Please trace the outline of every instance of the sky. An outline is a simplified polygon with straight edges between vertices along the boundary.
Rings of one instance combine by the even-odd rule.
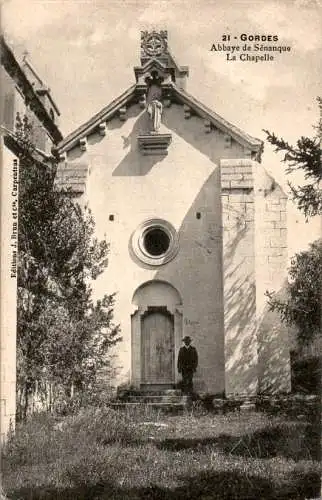
[[[273,131],[293,144],[301,135],[312,136],[320,115],[315,98],[321,94],[322,0],[194,0],[99,0],[84,1],[80,0],[4,0],[2,6],[2,30],[18,58],[27,50],[30,60],[41,77],[51,89],[52,95],[61,112],[60,126],[63,136],[71,132],[134,83],[133,65],[139,65],[140,45],[140,30],[167,29],[169,47],[179,64],[189,66],[190,70],[187,91],[232,123],[251,135],[265,140],[264,128]],[[249,35],[278,35],[278,45],[290,47],[290,51],[277,54],[273,62],[257,62],[227,61],[224,53],[209,50],[213,44],[221,43],[223,34],[230,34],[232,40],[236,35],[238,42],[242,33]],[[321,234],[321,224],[317,218],[305,225],[303,216],[290,206],[290,232],[294,233],[290,251],[297,251]],[[287,181],[283,164],[267,142],[263,157],[264,166],[286,190]],[[292,179],[296,182],[303,182],[301,175]]]

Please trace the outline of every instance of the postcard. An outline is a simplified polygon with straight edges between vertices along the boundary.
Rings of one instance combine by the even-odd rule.
[[[156,1],[9,0],[2,4],[1,66],[1,437],[3,444],[3,494],[10,498],[318,498],[320,494],[320,409],[320,303],[317,292],[321,265],[321,7],[320,0]]]

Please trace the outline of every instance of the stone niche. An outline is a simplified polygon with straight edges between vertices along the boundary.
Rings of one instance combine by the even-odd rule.
[[[172,139],[171,133],[163,134],[159,132],[160,128],[164,106],[162,100],[164,76],[154,69],[153,71],[147,73],[145,77],[145,90],[144,95],[145,97],[146,111],[149,117],[148,124],[148,128],[147,132],[138,136],[138,143],[140,151],[145,155],[159,155],[164,156],[168,154],[168,148]]]

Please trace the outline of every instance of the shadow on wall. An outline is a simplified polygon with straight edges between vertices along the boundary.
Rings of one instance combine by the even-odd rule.
[[[155,271],[154,279],[167,282],[173,284],[183,296],[184,302],[184,313],[189,310],[188,314],[194,323],[194,332],[190,326],[185,325],[185,333],[192,335],[200,355],[200,366],[196,378],[196,388],[201,391],[206,389],[205,380],[213,379],[216,386],[215,392],[222,392],[224,388],[224,351],[223,328],[222,271],[222,238],[221,215],[220,180],[219,167],[213,161],[212,145],[209,140],[209,135],[203,133],[206,138],[198,148],[198,141],[194,139],[192,131],[185,132],[183,123],[179,133],[194,145],[201,153],[210,158],[214,168],[195,193],[195,197],[190,205],[180,207],[181,199],[175,200],[176,208],[172,210],[182,210],[183,216],[178,232],[180,247],[179,253],[173,260]],[[135,176],[148,175],[152,167],[165,158],[161,156],[143,156],[137,148],[137,137],[146,126],[147,115],[143,114],[136,121],[130,135],[126,138],[126,143],[129,148],[128,153],[113,172],[113,176]],[[131,259],[139,266],[145,269],[156,269],[139,261],[133,253],[130,241],[128,248]],[[158,212],[157,216],[167,218],[172,208],[168,206],[164,208],[167,215]],[[204,170],[209,171],[209,161]],[[187,169],[195,167],[187,163]],[[202,122],[198,126],[203,127]],[[178,216],[174,211],[174,217]]]
[[[192,146],[201,153],[208,157],[215,165],[219,165],[219,160],[226,157],[235,157],[242,154],[242,148],[236,143],[234,148],[230,149],[226,149],[223,145],[223,134],[218,130],[214,131],[210,134],[205,133],[203,122],[199,117],[193,116],[189,120],[185,120],[183,116],[183,106],[177,105],[173,105],[164,112],[162,122],[160,133],[163,133],[162,127],[166,127],[166,132],[172,131]],[[133,126],[130,133],[126,136],[122,136],[123,142],[123,148],[128,150],[126,155],[114,171],[112,176],[144,176],[148,174],[155,164],[162,162],[164,157],[159,155],[142,155],[138,147],[138,136],[142,134],[147,134],[151,127],[149,117],[147,113],[136,105],[130,107],[127,112],[127,119],[138,117]],[[108,123],[108,130],[112,130],[121,127],[124,122],[116,119]]]
[[[240,146],[236,144],[230,149],[225,148],[223,135],[217,130],[209,134],[205,133],[203,121],[193,115],[188,121],[183,118],[183,106],[172,105],[163,115],[163,125],[202,154],[208,164],[205,168],[209,170],[209,159],[213,166],[213,170],[197,193],[190,206],[184,207],[185,213],[179,229],[180,250],[174,260],[156,271],[154,278],[171,283],[177,288],[184,298],[184,309],[188,310],[194,324],[185,324],[185,333],[194,336],[201,360],[197,376],[200,382],[199,390],[203,390],[202,379],[212,384],[214,392],[222,392],[224,388],[225,358],[224,351],[222,241],[222,220],[220,170],[218,164],[220,158],[235,157],[243,153]],[[114,170],[112,176],[147,176],[153,167],[164,160],[164,156],[143,156],[138,148],[137,139],[139,134],[144,133],[149,129],[148,115],[135,106],[129,109],[129,117],[135,118],[141,112],[137,119],[133,120],[133,127],[127,137],[123,136],[123,146],[127,153]],[[228,352],[236,353],[242,347],[242,354],[238,356],[238,376],[242,376],[250,355],[246,339],[241,340],[244,326],[254,312],[253,285],[250,278],[244,276],[244,281],[237,280],[228,298],[231,302],[231,308],[236,309],[229,320],[237,330],[237,338],[231,339]],[[233,254],[239,251],[239,242],[245,237],[241,231],[236,237],[229,247],[225,249],[227,259]],[[189,162],[189,157],[184,163],[181,156],[173,152],[174,156],[189,173],[189,169],[194,169],[198,167]],[[115,120],[108,127],[119,128],[122,122]],[[150,267],[135,261],[143,268]],[[168,217],[159,212],[158,217]],[[168,205],[165,213],[171,212]],[[231,272],[227,267],[224,272]],[[194,316],[199,316],[196,322]],[[199,346],[197,338],[201,339]],[[197,306],[199,310],[196,315]]]
[[[180,137],[209,158],[215,165],[219,165],[219,160],[226,158],[236,158],[244,156],[243,149],[240,145],[233,141],[233,147],[226,147],[224,139],[224,135],[219,129],[213,130],[209,133],[205,133],[203,119],[197,116],[192,115],[189,119],[184,119],[184,109],[182,105],[172,104],[172,106],[165,111],[163,118],[163,122],[165,126],[172,130]]]
[[[127,113],[127,117],[128,119],[136,117],[140,113],[131,130],[130,134],[127,136],[122,135],[123,145],[123,149],[128,150],[126,155],[112,173],[113,176],[146,176],[156,164],[162,161],[164,157],[161,155],[143,155],[138,146],[138,136],[142,134],[147,134],[150,129],[150,121],[146,112],[141,110],[138,106],[132,106]],[[119,128],[123,122],[114,120],[109,123],[109,130]]]
[[[256,334],[255,309],[255,285],[252,280],[252,275],[248,275],[242,280],[236,279],[228,292],[225,292],[225,298],[226,306],[229,310],[229,315],[226,324],[226,331],[233,330],[234,334],[226,338],[225,350],[226,368],[226,377],[229,381],[228,392],[233,392],[237,393],[248,392],[251,394],[256,389],[257,373],[256,342],[254,340]]]
[[[313,394],[320,394],[321,390],[321,374],[322,370],[321,359],[321,350],[313,342],[307,346],[299,346],[297,339],[297,331],[295,326],[291,327],[286,325],[282,322],[279,314],[275,311],[270,311],[268,305],[266,305],[258,329],[257,335],[258,339],[259,377],[259,392],[263,394],[267,393],[290,392],[299,392]],[[278,292],[276,292],[275,297],[283,302],[287,297],[287,278]]]
[[[256,388],[257,374],[256,337],[256,323],[255,319],[256,309],[256,290],[255,286],[253,258],[250,254],[252,251],[253,227],[241,219],[240,211],[234,210],[230,207],[229,219],[234,221],[232,227],[223,229],[228,233],[224,239],[224,273],[225,329],[226,333],[225,346],[226,370],[226,392],[231,393],[254,392]]]
[[[223,326],[222,273],[222,231],[221,226],[220,179],[219,169],[215,168],[203,185],[186,214],[178,231],[180,250],[176,257],[166,265],[159,268],[155,275],[155,279],[167,281],[174,284],[183,296],[184,316],[192,322],[184,325],[184,333],[192,336],[199,355],[199,366],[194,381],[194,387],[199,392],[210,390],[217,393],[224,391],[224,349]]]
[[[238,277],[239,269],[243,264],[243,260],[233,267],[231,263],[234,253],[238,251],[238,245],[244,238],[245,227],[238,232],[225,251],[225,279],[231,280],[233,276],[237,277],[231,281],[229,289],[225,291],[225,301],[228,312],[226,319],[226,330],[235,332],[226,342],[225,350],[226,356],[226,372],[228,380],[232,375],[232,386],[236,382],[236,387],[240,385],[251,388],[254,384],[254,379],[258,380],[257,392],[266,393],[290,392],[291,387],[290,344],[288,327],[282,323],[277,312],[272,312],[266,307],[258,323],[256,317],[256,288],[253,272],[243,277]],[[278,299],[282,297],[283,289],[277,295]]]
[[[289,335],[289,328],[282,322],[278,313],[274,311],[269,311],[268,304],[264,310],[258,329],[257,335],[258,341],[259,393],[266,393],[289,392],[291,388],[290,342]],[[277,299],[285,298],[285,285],[283,285],[279,292],[275,294]]]

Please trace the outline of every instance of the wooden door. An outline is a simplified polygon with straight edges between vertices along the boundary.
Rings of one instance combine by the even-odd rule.
[[[141,344],[142,352],[142,383],[147,384],[166,384],[174,382],[174,323],[173,316],[166,311],[149,311],[142,319],[141,337],[142,345]]]

